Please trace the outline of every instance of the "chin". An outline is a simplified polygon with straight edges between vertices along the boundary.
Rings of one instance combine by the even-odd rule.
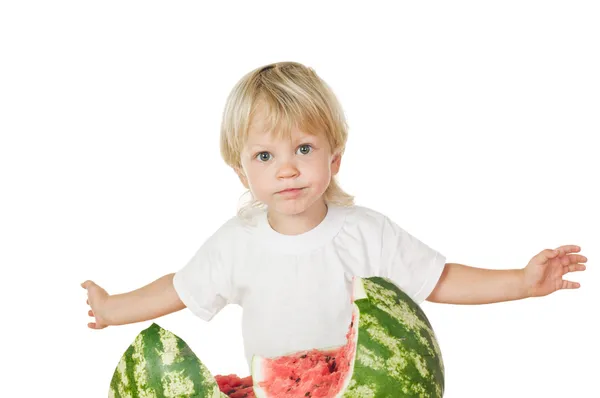
[[[271,209],[281,214],[290,215],[294,215],[304,213],[317,203],[317,198],[298,198],[300,199],[288,200],[283,200],[281,201],[277,200],[272,202],[269,206]]]
[[[309,206],[307,206],[304,200],[289,200],[284,202],[277,202],[272,203],[269,207],[273,210],[279,213],[287,215],[294,215],[302,213],[307,210]]]

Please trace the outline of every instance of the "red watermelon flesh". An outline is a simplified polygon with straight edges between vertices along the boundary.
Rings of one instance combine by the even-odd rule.
[[[336,349],[323,350],[315,349],[297,352],[291,355],[264,360],[266,372],[263,376],[263,381],[258,384],[269,396],[292,398],[308,397],[317,398],[332,397],[342,391],[346,377],[354,357],[356,347],[353,341],[357,330],[353,326],[353,321],[347,334],[347,344]],[[254,398],[255,396],[252,386],[253,382],[251,376],[242,379],[235,375],[231,374],[226,376],[219,375],[215,377],[221,391],[231,398]]]
[[[253,383],[251,376],[248,376],[243,379],[233,374],[227,375],[219,375],[215,376],[215,378],[221,392],[222,392],[231,398],[255,398],[252,385]]]
[[[293,398],[300,397],[333,397],[340,393],[345,388],[348,381],[348,375],[353,364],[356,347],[355,341],[357,330],[354,326],[354,315],[349,330],[346,335],[347,343],[343,346],[332,349],[314,349],[272,359],[264,358],[262,365],[263,373],[257,387],[261,388],[266,396]]]

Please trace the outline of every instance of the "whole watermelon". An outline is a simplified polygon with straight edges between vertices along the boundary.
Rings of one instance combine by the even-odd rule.
[[[267,397],[272,398],[313,397],[381,398],[398,397],[442,397],[444,390],[444,369],[441,353],[431,325],[420,307],[388,279],[378,277],[364,278],[355,277],[354,281],[353,300],[354,310],[345,345],[340,347],[322,348],[298,352],[274,358],[252,357],[252,375],[242,379],[235,375],[213,376],[185,343],[175,335],[154,324],[140,333],[121,359],[111,382],[109,397],[229,397],[234,398]]]

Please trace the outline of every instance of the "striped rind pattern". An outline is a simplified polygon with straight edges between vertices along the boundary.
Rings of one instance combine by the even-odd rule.
[[[434,398],[443,396],[444,388],[444,368],[440,348],[431,325],[422,309],[406,294],[387,278],[371,277],[356,281],[363,284],[367,297],[354,302],[359,311],[357,347],[352,377],[342,396],[346,398],[413,397]]]
[[[154,323],[138,334],[135,339],[122,356],[113,374],[109,390],[109,398],[182,398],[186,397],[203,398],[218,398],[223,397],[214,378],[190,348],[181,338]]]

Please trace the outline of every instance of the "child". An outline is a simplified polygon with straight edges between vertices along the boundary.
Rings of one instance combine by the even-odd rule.
[[[488,270],[447,262],[444,256],[412,236],[383,214],[354,204],[353,197],[344,192],[336,180],[347,138],[347,127],[341,107],[331,89],[312,69],[295,62],[282,62],[255,69],[242,78],[233,89],[226,103],[221,127],[221,155],[251,194],[253,200],[208,238],[185,267],[130,293],[111,295],[90,280],[83,283],[95,322],[87,324],[92,330],[153,319],[186,308],[207,322],[227,304],[236,303],[243,307],[242,325],[246,359],[249,366],[253,354],[276,356],[306,349],[344,345],[351,314],[350,283],[353,276],[387,276],[418,303],[427,300],[440,303],[469,304],[491,303],[546,295],[560,289],[577,289],[580,284],[561,279],[565,273],[584,270],[586,260],[578,246],[568,245],[536,254],[524,269]]]

